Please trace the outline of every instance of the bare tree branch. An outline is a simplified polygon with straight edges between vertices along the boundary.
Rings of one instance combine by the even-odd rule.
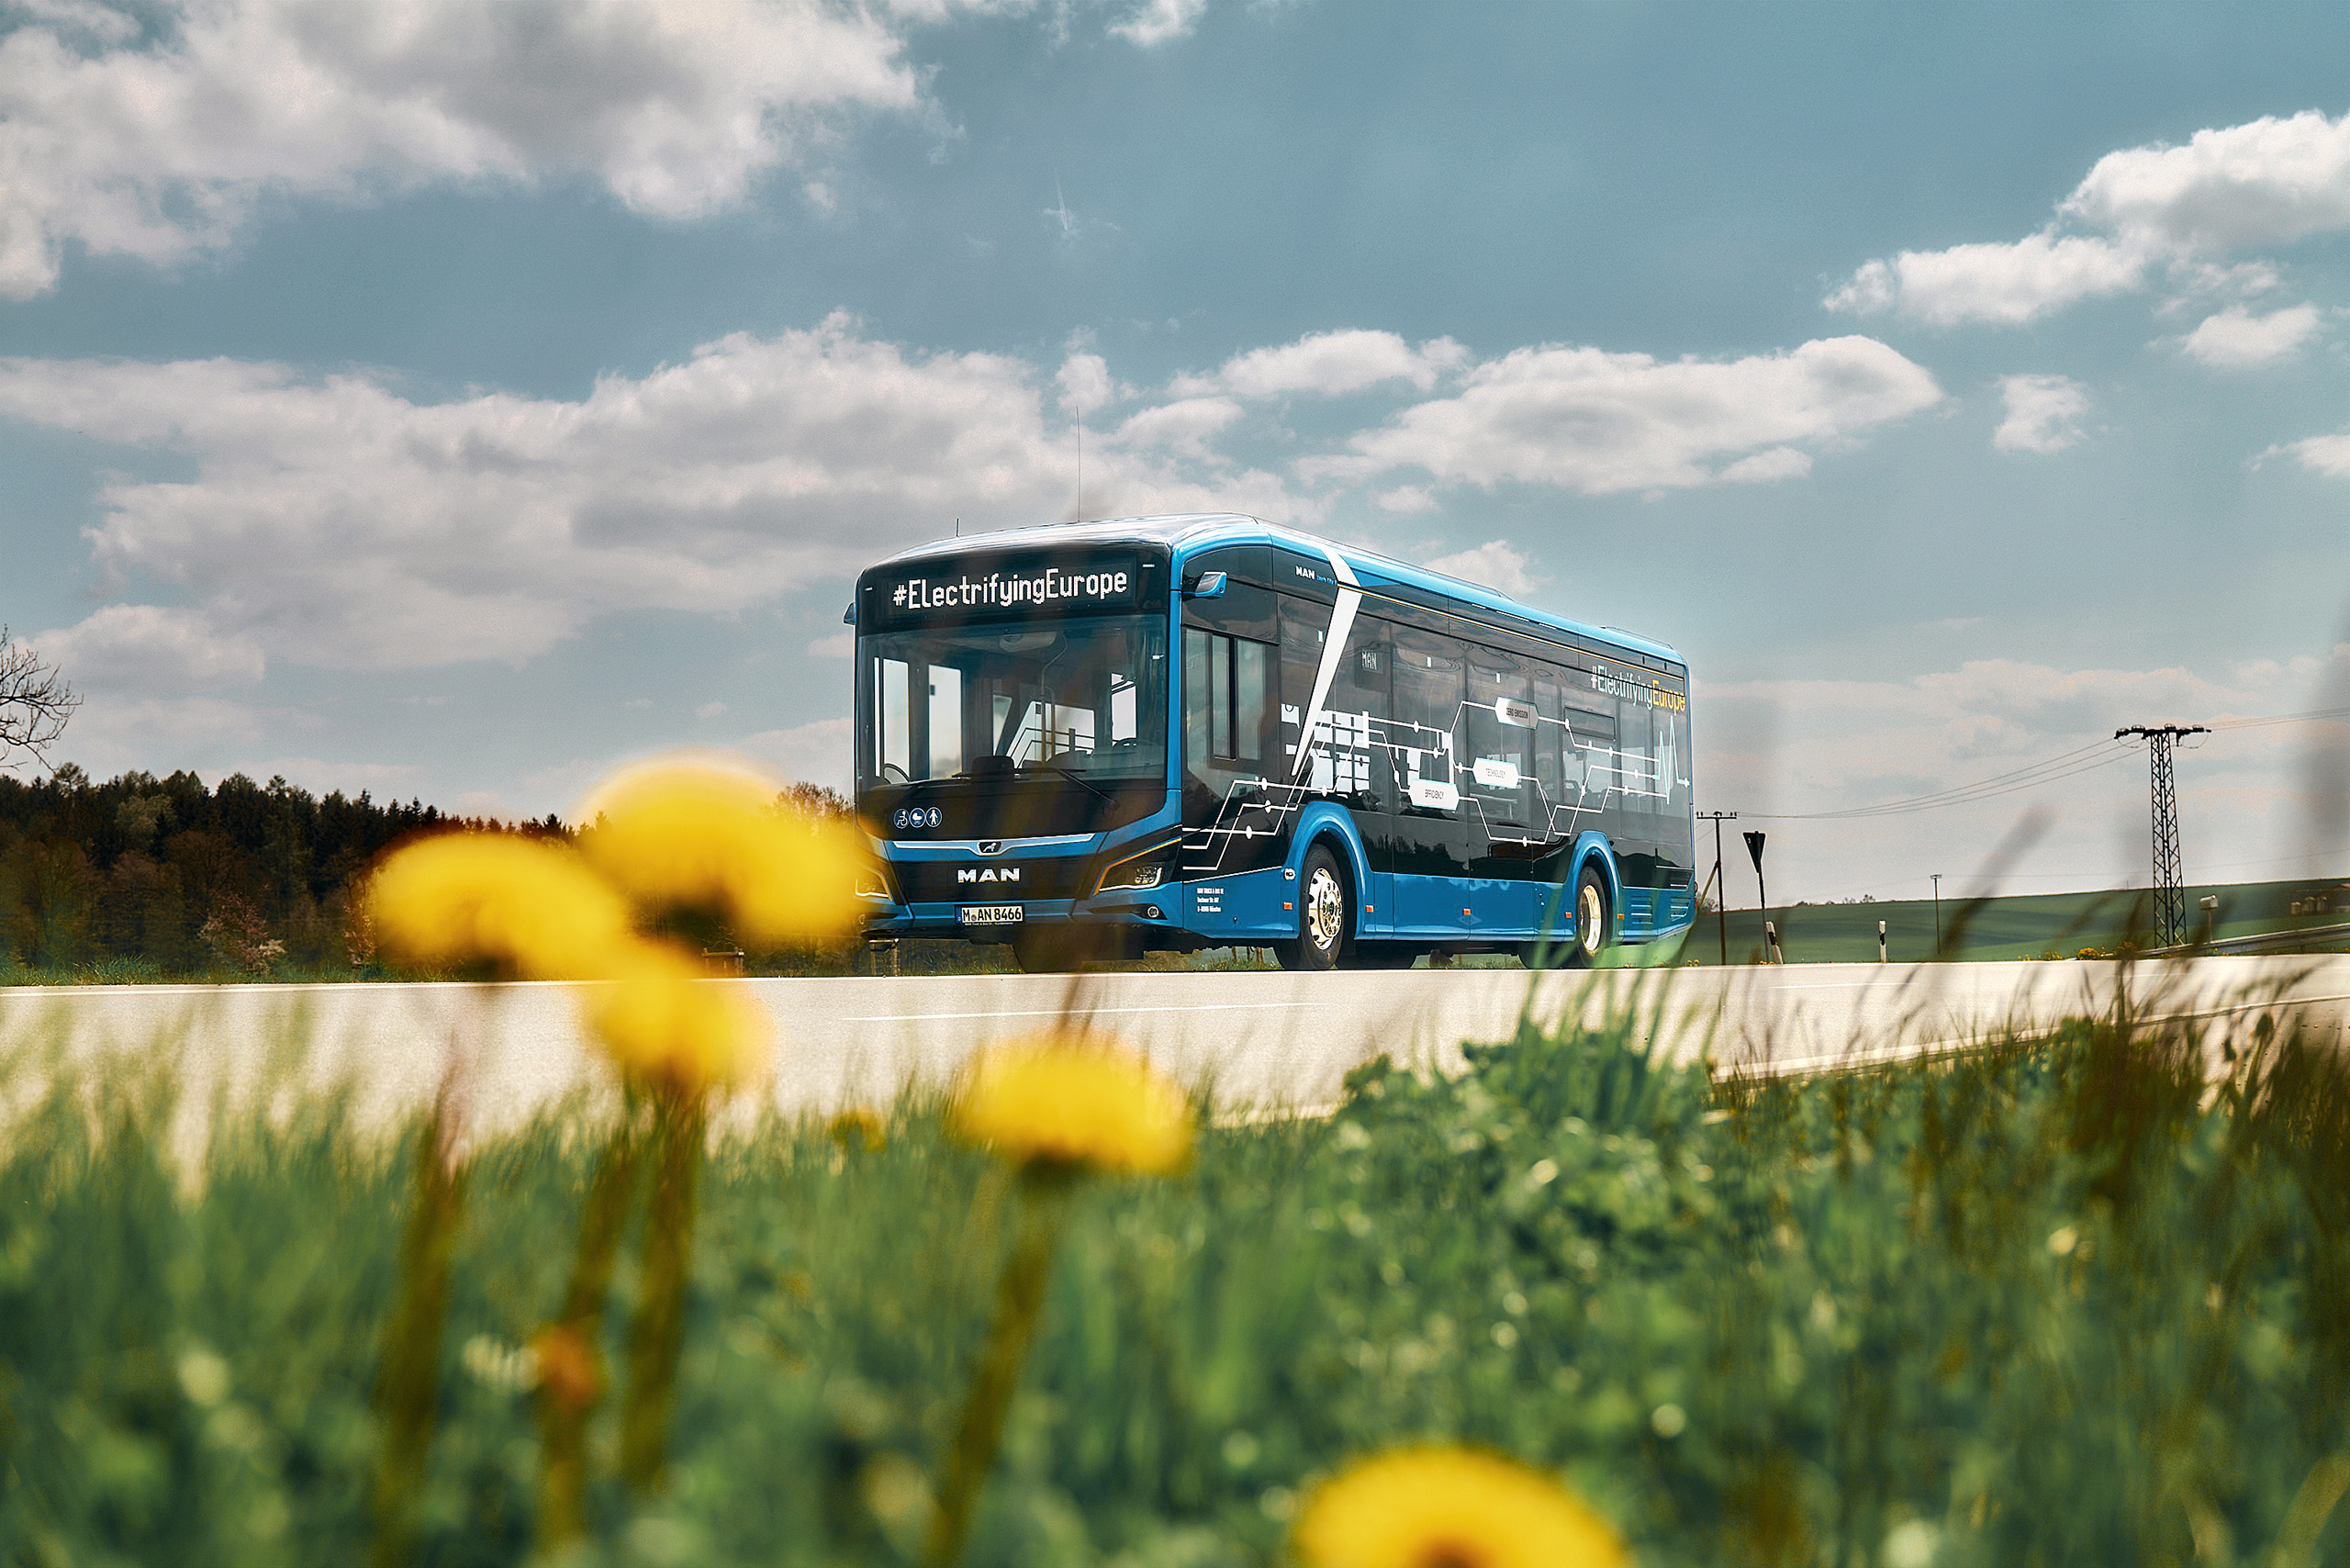
[[[68,686],[55,666],[41,660],[31,647],[14,642],[6,624],[0,624],[0,767],[13,769],[17,765],[13,754],[23,751],[49,769],[47,748],[61,736],[83,700]]]

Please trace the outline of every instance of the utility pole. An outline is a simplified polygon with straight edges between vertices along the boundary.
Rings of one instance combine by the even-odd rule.
[[[1934,955],[1937,959],[1942,956],[1942,935],[1939,913],[1939,883],[1942,874],[1930,874],[1933,888],[1933,903],[1936,936],[1934,950]]]
[[[1695,812],[1697,819],[1714,823],[1717,850],[1714,881],[1718,893],[1718,931],[1720,946],[1720,963],[1727,968],[1726,911],[1727,902],[1727,886],[1722,877],[1722,853],[1721,823],[1727,820],[1737,820],[1738,812]]]
[[[2149,748],[2152,792],[2152,837],[2157,946],[2179,946],[2184,937],[2185,916],[2181,861],[2172,756],[2175,743],[2187,735],[2209,733],[2207,726],[2127,726],[2115,732],[2115,740],[2134,736],[2145,739]]]

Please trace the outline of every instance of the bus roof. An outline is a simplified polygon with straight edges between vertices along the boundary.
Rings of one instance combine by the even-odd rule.
[[[1362,549],[1235,512],[1113,519],[1033,526],[938,541],[901,553],[876,565],[901,563],[995,548],[1150,542],[1170,546],[1177,560],[1203,550],[1236,544],[1271,543],[1317,556],[1334,551],[1370,589],[1393,584],[1443,596],[1492,612],[1555,628],[1683,665],[1680,655],[1671,645],[1615,629],[1583,623],[1524,604],[1494,589]]]

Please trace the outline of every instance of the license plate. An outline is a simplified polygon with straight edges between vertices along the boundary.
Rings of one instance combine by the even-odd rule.
[[[1017,904],[999,905],[963,906],[958,909],[958,923],[965,925],[985,925],[1020,924],[1024,919],[1024,906]]]

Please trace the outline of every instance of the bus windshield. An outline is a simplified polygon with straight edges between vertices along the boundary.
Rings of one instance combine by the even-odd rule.
[[[860,787],[959,778],[1072,775],[1086,780],[1163,780],[1167,764],[1167,624],[1165,615],[1126,614],[920,628],[859,636],[860,682],[867,706],[857,756]]]

